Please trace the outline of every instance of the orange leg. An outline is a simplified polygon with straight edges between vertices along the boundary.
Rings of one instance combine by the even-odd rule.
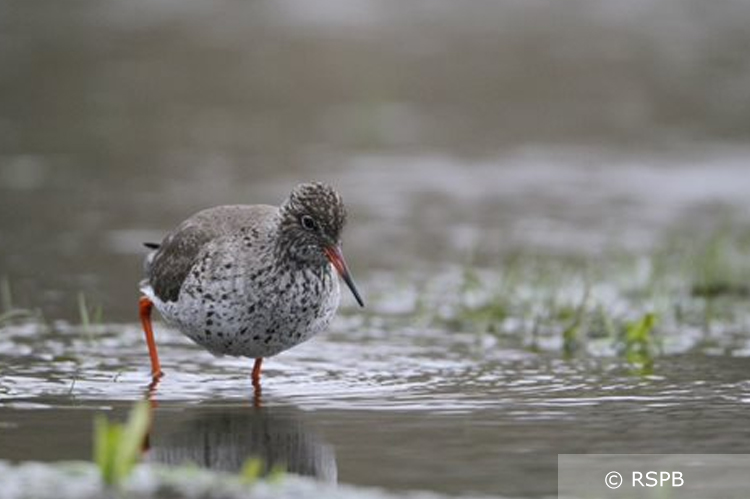
[[[140,297],[139,306],[140,317],[148,346],[152,369],[152,375],[154,380],[158,380],[163,374],[161,370],[152,327],[151,318],[151,313],[153,306],[152,302],[146,297]]]
[[[260,385],[261,367],[263,358],[256,358],[254,364],[252,372],[252,382],[255,387],[257,387]]]

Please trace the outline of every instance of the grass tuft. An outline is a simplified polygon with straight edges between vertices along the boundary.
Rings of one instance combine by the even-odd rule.
[[[263,473],[263,462],[260,458],[254,457],[246,460],[243,465],[240,471],[240,479],[248,485],[253,484],[261,478]]]
[[[87,337],[91,339],[93,326],[101,325],[103,321],[103,311],[101,305],[91,306],[87,303],[86,295],[82,292],[79,292],[78,297],[78,307],[80,323]]]
[[[23,308],[19,308],[14,305],[12,290],[10,281],[7,276],[3,276],[0,280],[0,326],[17,321],[30,320],[36,320],[43,323],[43,318],[42,313],[38,310],[32,310]]]
[[[147,434],[150,420],[148,402],[143,401],[138,403],[133,407],[125,424],[112,423],[102,414],[97,415],[94,421],[94,459],[101,473],[102,480],[109,486],[118,487],[127,479],[138,460],[144,440]]]
[[[655,327],[657,323],[657,318],[655,314],[651,313],[647,313],[637,320],[626,324],[624,330],[624,355],[628,363],[641,368],[649,370],[653,367],[654,358],[657,353],[656,342],[653,333]]]
[[[239,477],[242,482],[247,485],[252,485],[261,479],[265,477],[268,482],[278,482],[283,478],[286,472],[285,468],[280,465],[275,465],[266,473],[266,467],[263,460],[257,457],[251,457],[245,461],[239,473]]]

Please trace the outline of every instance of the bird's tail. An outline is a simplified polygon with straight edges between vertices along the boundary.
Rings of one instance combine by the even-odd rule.
[[[147,255],[144,260],[143,270],[147,277],[150,273],[150,269],[153,261],[158,249],[160,248],[160,244],[151,242],[144,242],[143,245],[147,248],[151,250]]]

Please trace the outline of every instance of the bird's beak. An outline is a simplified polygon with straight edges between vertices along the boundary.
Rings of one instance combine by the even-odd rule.
[[[364,303],[352,279],[342,253],[340,247],[336,246],[329,246],[324,249],[326,256],[333,265],[341,277],[345,282],[351,291],[360,306],[364,308]]]

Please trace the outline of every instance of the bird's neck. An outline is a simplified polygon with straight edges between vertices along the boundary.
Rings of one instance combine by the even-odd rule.
[[[302,245],[295,238],[288,236],[280,229],[276,236],[273,250],[275,265],[279,270],[288,271],[310,271],[321,275],[329,270],[330,265],[323,251],[317,246],[308,244]]]

